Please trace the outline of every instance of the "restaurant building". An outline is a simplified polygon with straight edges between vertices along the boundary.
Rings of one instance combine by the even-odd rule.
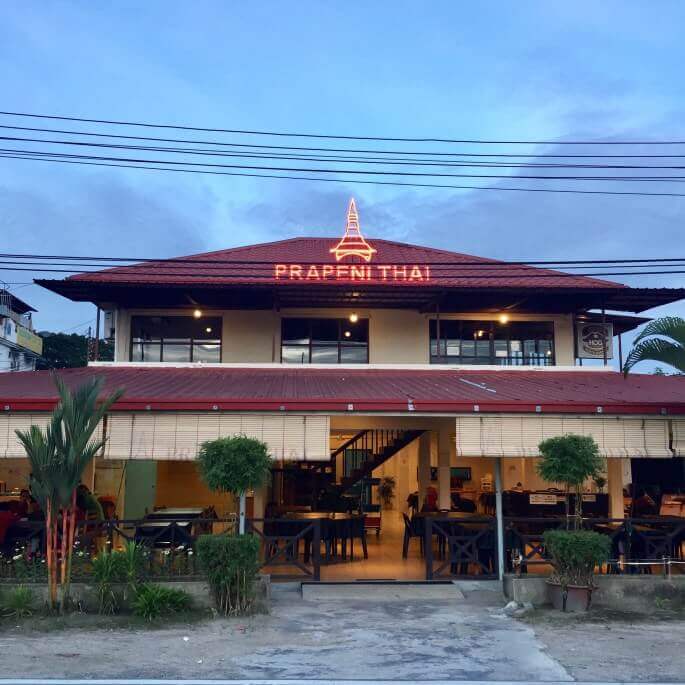
[[[684,290],[634,288],[606,280],[362,236],[355,203],[350,201],[344,233],[336,238],[301,237],[162,261],[149,261],[37,283],[74,301],[95,303],[102,315],[105,337],[115,340],[115,360],[59,373],[73,387],[92,377],[104,377],[106,390],[125,389],[103,424],[107,445],[86,478],[98,495],[113,499],[119,518],[140,518],[157,508],[213,508],[220,516],[234,510],[233,502],[204,488],[193,462],[203,441],[242,433],[265,441],[275,464],[270,485],[250,495],[249,517],[260,519],[313,510],[363,509],[369,557],[324,568],[323,578],[430,578],[411,519],[411,505],[434,501],[436,509],[458,511],[491,520],[464,564],[447,566],[452,573],[498,577],[513,559],[506,541],[509,518],[543,516],[564,511],[559,491],[536,473],[539,442],[548,437],[570,433],[592,435],[606,460],[606,483],[586,483],[586,513],[621,520],[646,488],[658,513],[685,514],[679,494],[685,493],[685,378],[632,373],[626,379],[607,364],[623,354],[620,336],[647,321],[638,313],[685,298]],[[44,421],[57,397],[48,372],[27,372],[0,377],[0,478],[9,490],[24,484],[28,468],[13,430]]]

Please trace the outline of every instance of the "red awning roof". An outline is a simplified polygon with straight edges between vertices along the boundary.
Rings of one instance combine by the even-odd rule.
[[[124,387],[126,393],[114,408],[122,410],[210,411],[214,410],[239,411],[405,412],[428,413],[498,412],[591,413],[622,414],[685,414],[685,377],[632,374],[625,379],[620,373],[603,371],[414,369],[400,369],[285,367],[255,368],[218,367],[103,367],[62,370],[58,372],[72,388],[95,376],[105,378],[105,392]],[[49,371],[0,374],[0,411],[49,411],[56,403],[56,391]]]

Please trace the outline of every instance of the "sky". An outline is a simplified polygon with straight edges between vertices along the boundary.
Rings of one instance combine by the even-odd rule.
[[[685,3],[620,1],[557,3],[527,1],[478,3],[354,2],[124,2],[108,3],[27,1],[0,6],[0,110],[225,128],[401,137],[563,140],[685,139],[685,84],[683,80]],[[364,234],[504,259],[632,258],[682,256],[685,198],[594,196],[394,187],[198,175],[42,163],[0,158],[0,244],[6,252],[153,257],[174,256],[302,235],[340,235],[348,197],[356,197]],[[0,279],[10,282],[13,291],[38,309],[38,329],[84,332],[95,320],[94,306],[68,301],[29,283],[37,274],[0,270]],[[681,275],[615,279],[648,287],[685,286]],[[525,154],[555,153],[562,144],[516,146]],[[649,313],[685,315],[684,302]],[[440,145],[429,149],[474,152],[478,147]],[[525,185],[512,170],[512,178],[488,185]]]

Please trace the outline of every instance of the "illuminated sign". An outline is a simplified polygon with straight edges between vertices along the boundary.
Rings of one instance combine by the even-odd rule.
[[[302,281],[315,282],[319,281],[373,282],[397,282],[418,283],[431,281],[431,274],[429,265],[411,264],[370,264],[372,259],[377,250],[369,244],[361,234],[355,201],[351,198],[348,209],[345,232],[341,240],[329,251],[335,258],[335,263],[302,263],[274,264],[274,279],[280,281]],[[353,263],[339,263],[346,258],[352,258]]]
[[[340,261],[344,258],[350,256],[356,256],[361,258],[367,262],[371,261],[373,254],[377,252],[375,248],[371,247],[364,238],[360,232],[358,215],[354,198],[351,198],[348,208],[346,227],[344,236],[335,247],[331,248],[330,252],[335,255],[336,261]]]

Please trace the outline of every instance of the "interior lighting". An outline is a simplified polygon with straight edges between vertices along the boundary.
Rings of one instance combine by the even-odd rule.
[[[358,314],[354,312],[349,315],[349,321],[352,323],[357,323],[359,318]]]
[[[211,333],[212,332],[212,328],[210,327],[206,327],[205,331],[208,333]]]
[[[502,324],[507,324],[509,321],[509,316],[506,314],[500,314],[499,317],[499,322]]]
[[[202,311],[199,309],[195,309],[193,312],[193,317],[197,319],[201,318],[202,316]]]
[[[351,337],[351,332],[349,331],[345,331],[344,333],[344,337],[348,338]]]

